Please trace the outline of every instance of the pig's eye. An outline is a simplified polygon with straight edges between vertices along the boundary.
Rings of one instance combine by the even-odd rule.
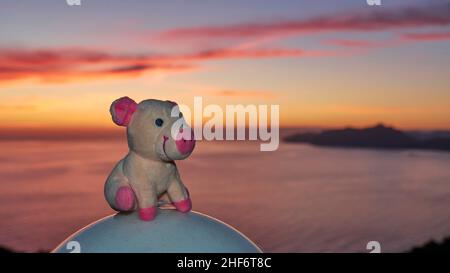
[[[180,119],[181,117],[182,119],[183,115],[180,111],[179,116]]]
[[[163,125],[164,121],[160,118],[159,118],[155,120],[155,125],[159,127],[161,127]]]

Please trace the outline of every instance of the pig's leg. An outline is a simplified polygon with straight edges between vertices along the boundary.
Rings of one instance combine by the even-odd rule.
[[[129,211],[134,210],[136,205],[134,192],[127,178],[123,175],[122,168],[122,162],[119,162],[110,175],[106,181],[104,191],[105,197],[108,203],[114,210],[119,211]]]
[[[159,181],[153,181],[149,180],[148,169],[149,167],[147,162],[137,155],[131,152],[124,160],[124,164],[123,169],[134,192],[136,196],[137,201],[137,205],[140,219],[145,221],[149,221],[154,219],[157,213],[157,207],[158,195],[156,189],[156,183]]]
[[[139,215],[140,219],[146,221],[150,221],[154,219],[157,213],[157,202],[158,200],[157,195],[155,190],[150,188],[144,189],[146,188],[139,188],[137,195],[139,210]]]
[[[179,178],[178,174],[175,179],[173,179],[168,188],[167,193],[170,199],[177,210],[181,212],[188,212],[190,211],[192,206],[188,191],[187,190]]]
[[[132,177],[131,183],[135,190],[137,199],[137,203],[139,210],[139,215],[140,219],[146,221],[150,221],[154,219],[157,213],[157,205],[158,199],[157,194],[155,188],[152,183],[133,183],[134,179]],[[145,181],[144,179],[140,181]],[[140,178],[143,179],[145,178]]]

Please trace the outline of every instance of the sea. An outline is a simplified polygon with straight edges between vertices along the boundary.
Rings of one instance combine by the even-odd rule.
[[[438,241],[450,235],[450,153],[437,151],[328,148],[294,143],[280,143],[278,151],[260,152],[260,143],[248,141],[199,141],[193,154],[188,159],[177,162],[181,177],[191,193],[194,210],[214,217],[231,225],[246,235],[266,252],[369,252],[366,245],[371,241],[379,241],[382,252],[404,252],[433,240]],[[114,213],[103,198],[104,182],[117,161],[125,155],[128,149],[124,139],[40,140],[21,140],[8,139],[0,141],[0,246],[16,251],[27,252],[49,252],[72,233],[98,219]]]

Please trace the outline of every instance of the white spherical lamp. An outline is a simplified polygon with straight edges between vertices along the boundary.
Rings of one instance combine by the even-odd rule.
[[[187,253],[260,253],[261,249],[244,235],[232,227],[214,218],[197,212],[181,213],[172,209],[160,209],[156,219],[148,222],[140,220],[137,213],[120,213],[103,218],[83,228],[62,242],[53,252],[60,253],[76,252],[87,253],[99,252],[104,253],[125,253],[129,252],[164,253],[176,252]]]

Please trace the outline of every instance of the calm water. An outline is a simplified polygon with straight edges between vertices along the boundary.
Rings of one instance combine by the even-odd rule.
[[[266,251],[275,252],[365,252],[367,241],[376,240],[381,243],[382,251],[403,251],[432,239],[439,239],[450,235],[450,153],[415,151],[387,151],[334,149],[292,144],[281,144],[279,151],[261,153],[257,143],[233,142],[199,143],[196,150],[191,158],[178,164],[183,178],[192,195],[194,209],[225,221],[245,233]],[[103,183],[112,167],[128,151],[124,141],[84,141],[76,142],[2,141],[0,161],[0,245],[22,251],[50,250],[71,233],[97,219],[113,212],[103,199]]]

